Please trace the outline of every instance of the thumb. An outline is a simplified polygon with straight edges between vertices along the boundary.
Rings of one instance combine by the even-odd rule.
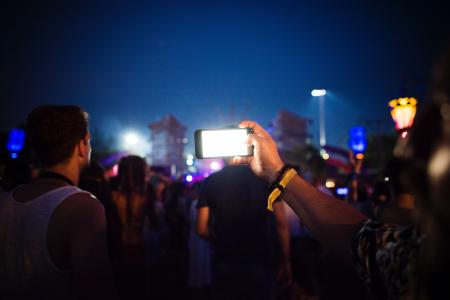
[[[253,158],[252,156],[248,157],[244,157],[236,156],[231,160],[231,164],[233,165],[246,164],[251,164],[251,162]]]

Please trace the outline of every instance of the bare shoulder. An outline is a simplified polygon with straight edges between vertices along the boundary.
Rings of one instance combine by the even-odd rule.
[[[87,224],[104,223],[104,208],[100,201],[91,194],[87,192],[81,191],[83,192],[76,193],[70,196],[59,206],[58,210],[58,214],[64,219],[72,224]]]
[[[80,209],[84,210],[88,209],[97,210],[103,210],[103,206],[99,200],[93,195],[88,192],[84,191],[80,191],[79,193],[76,193],[70,196],[64,201],[66,205],[71,207],[73,209]]]

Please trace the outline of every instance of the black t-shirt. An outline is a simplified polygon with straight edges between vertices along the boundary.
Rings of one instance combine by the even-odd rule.
[[[214,262],[226,262],[244,264],[255,264],[269,266],[273,266],[274,251],[277,244],[275,237],[275,224],[273,214],[266,209],[267,204],[268,192],[266,183],[254,175],[247,166],[228,166],[207,178],[204,183],[201,190],[197,208],[208,206],[210,210],[210,227],[212,231],[212,241],[214,248]]]

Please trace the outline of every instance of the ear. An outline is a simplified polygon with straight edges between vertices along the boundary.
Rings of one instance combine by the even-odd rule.
[[[85,159],[90,157],[91,148],[90,145],[90,135],[88,132],[85,137],[79,141],[78,146],[77,144],[78,153],[78,157],[85,160]]]

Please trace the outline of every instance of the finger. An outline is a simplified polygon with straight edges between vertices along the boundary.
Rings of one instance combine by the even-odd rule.
[[[250,164],[252,159],[252,157],[244,157],[236,156],[231,160],[231,164],[235,165],[244,164]]]
[[[240,128],[252,128],[254,134],[258,136],[265,137],[269,137],[270,135],[266,132],[264,128],[254,121],[246,120],[247,121],[242,121],[239,125]]]
[[[261,138],[254,134],[251,134],[247,135],[246,143],[248,146],[252,146],[255,147],[258,143],[260,139]]]
[[[254,128],[252,127],[256,124],[255,123],[254,121],[247,120],[245,120],[241,122],[238,126],[241,128],[245,128],[249,127],[250,128]]]

